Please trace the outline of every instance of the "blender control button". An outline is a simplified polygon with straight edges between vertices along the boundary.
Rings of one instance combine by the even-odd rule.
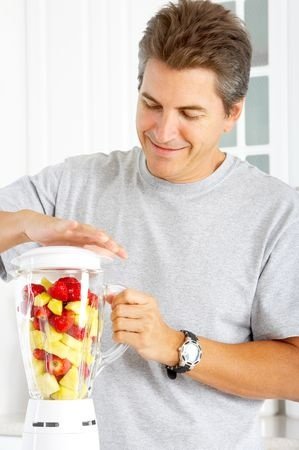
[[[46,422],[45,426],[48,427],[59,427],[59,423],[57,422]]]
[[[84,426],[96,425],[96,420],[92,420],[88,421],[83,421],[82,424]]]
[[[44,427],[44,422],[36,422],[32,423],[32,426],[35,427]]]

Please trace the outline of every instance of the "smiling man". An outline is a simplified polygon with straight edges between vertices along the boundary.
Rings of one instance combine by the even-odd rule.
[[[249,82],[251,47],[243,22],[220,5],[200,0],[182,0],[165,6],[149,21],[139,47],[139,92],[136,125],[141,147],[125,152],[100,153],[70,158],[56,166],[48,167],[34,177],[24,177],[0,191],[0,241],[2,277],[8,279],[11,259],[26,249],[25,243],[32,242],[41,245],[65,244],[86,246],[97,251],[101,248],[122,258],[130,257],[125,264],[114,263],[108,271],[107,280],[115,280],[129,287],[111,299],[111,315],[114,341],[128,344],[130,348],[116,364],[107,367],[95,384],[94,397],[101,434],[101,450],[183,450],[259,450],[263,448],[258,419],[259,410],[265,398],[299,399],[299,196],[291,187],[219,148],[220,135],[231,130],[241,114]]]

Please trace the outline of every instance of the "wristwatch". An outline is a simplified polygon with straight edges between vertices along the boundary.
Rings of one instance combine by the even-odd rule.
[[[193,369],[200,361],[202,357],[202,350],[198,339],[196,335],[190,331],[184,330],[179,330],[185,334],[185,339],[182,345],[178,350],[179,354],[179,364],[175,366],[165,366],[167,371],[168,377],[175,380],[177,373],[184,373]]]

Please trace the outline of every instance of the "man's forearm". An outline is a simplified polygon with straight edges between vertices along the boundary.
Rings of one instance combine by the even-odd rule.
[[[258,341],[241,344],[225,344],[203,338],[200,338],[203,354],[201,362],[191,371],[186,374],[193,379],[230,394],[251,398],[275,398],[299,400],[299,347],[282,341]]]
[[[24,210],[16,212],[8,212],[0,211],[0,254],[6,250],[15,246],[29,241],[29,239],[24,232],[24,227],[23,227],[25,216],[29,213]]]

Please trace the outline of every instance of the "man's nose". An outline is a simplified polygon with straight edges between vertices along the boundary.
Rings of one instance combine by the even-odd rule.
[[[157,143],[164,144],[178,137],[178,126],[176,118],[173,113],[169,113],[163,112],[158,119],[156,123],[154,132]]]

